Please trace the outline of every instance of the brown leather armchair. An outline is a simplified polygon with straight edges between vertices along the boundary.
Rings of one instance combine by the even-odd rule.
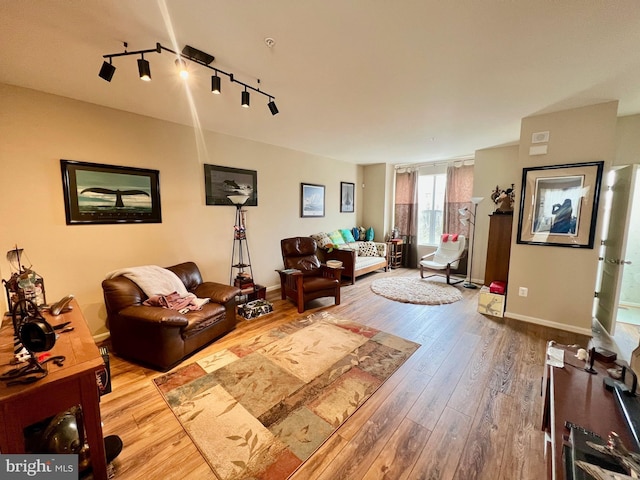
[[[208,344],[215,339],[234,329],[236,325],[236,303],[235,298],[240,292],[239,288],[212,282],[203,282],[199,269],[193,261],[168,267],[183,282],[187,290],[198,297],[212,299],[200,309],[182,314],[175,310],[159,307],[142,305],[148,297],[138,285],[123,275],[102,281],[102,285],[107,313],[112,346],[116,354],[151,366],[161,370],[167,370],[192,353]]]
[[[317,255],[317,244],[315,240],[309,237],[296,237],[281,240],[281,248],[284,266],[284,270],[279,271],[281,283],[281,297],[284,301],[288,296],[297,306],[299,314],[305,311],[305,303],[313,299],[324,297],[334,297],[336,306],[340,304],[340,292],[341,268],[330,268],[320,262]],[[296,270],[290,272],[286,270]]]

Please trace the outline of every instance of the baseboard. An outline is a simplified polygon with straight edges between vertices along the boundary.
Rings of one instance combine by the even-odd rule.
[[[551,321],[543,319],[521,315],[506,311],[503,316],[513,319],[526,322],[575,333],[582,334],[586,336],[592,336],[592,332],[591,328],[584,328],[565,324]]]
[[[94,336],[93,337],[95,343],[99,343],[104,341],[110,337],[110,332],[106,332],[106,333],[99,334]]]

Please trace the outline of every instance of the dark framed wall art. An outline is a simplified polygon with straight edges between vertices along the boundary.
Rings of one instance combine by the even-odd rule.
[[[523,244],[583,248],[593,249],[604,161],[527,168],[523,169],[522,192],[518,224],[517,243]]]
[[[301,206],[300,204],[301,217],[324,217],[325,213],[325,186],[313,184],[301,183]]]
[[[224,205],[228,206],[234,204],[229,200],[228,196],[233,195],[248,195],[249,199],[243,204],[246,206],[258,206],[257,177],[257,171],[221,166],[204,164],[206,201],[206,205]]]
[[[341,191],[340,200],[340,212],[350,213],[354,212],[355,198],[355,184],[347,182],[340,182]]]
[[[67,225],[84,224],[149,223],[161,223],[161,212],[159,178],[159,171],[147,169],[91,163],[67,160],[61,160],[61,168],[66,218]]]

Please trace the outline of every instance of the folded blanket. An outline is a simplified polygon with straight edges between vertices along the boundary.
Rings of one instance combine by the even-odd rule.
[[[121,275],[128,278],[139,286],[149,298],[155,295],[167,295],[176,292],[182,297],[189,293],[185,286],[177,275],[168,269],[153,265],[132,267],[116,270],[108,273],[105,278],[110,279]]]
[[[202,299],[197,298],[194,294],[190,293],[184,296],[180,296],[176,291],[168,295],[155,295],[150,297],[142,303],[147,306],[157,306],[179,311],[180,313],[184,313],[195,310],[201,310],[203,305],[207,303],[210,299],[206,298]]]

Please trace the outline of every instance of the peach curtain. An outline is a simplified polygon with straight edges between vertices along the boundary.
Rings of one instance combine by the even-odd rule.
[[[396,172],[395,209],[395,225],[398,229],[405,242],[403,256],[403,266],[413,268],[417,268],[417,232],[418,190],[417,186],[418,182],[418,171],[408,171],[400,173]]]
[[[460,222],[460,215],[458,210],[465,207],[473,208],[470,200],[473,195],[473,165],[457,167],[451,166],[447,168],[447,183],[445,193],[445,202],[443,216],[443,233],[457,233],[462,234],[469,238],[470,228],[470,224],[464,225]]]

